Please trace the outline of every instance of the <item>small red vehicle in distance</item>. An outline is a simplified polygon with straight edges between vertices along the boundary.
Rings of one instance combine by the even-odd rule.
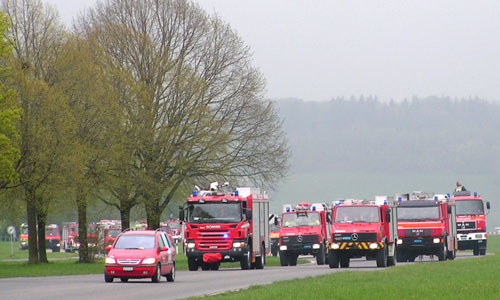
[[[106,248],[108,252],[105,261],[105,272],[104,276],[105,282],[113,282],[114,278],[120,278],[121,282],[126,282],[130,279],[151,278],[152,282],[159,282],[162,276],[166,277],[167,281],[172,282],[175,280],[175,246],[171,235],[163,231],[159,230],[154,231],[150,230],[142,231],[125,231],[119,234],[113,245]]]

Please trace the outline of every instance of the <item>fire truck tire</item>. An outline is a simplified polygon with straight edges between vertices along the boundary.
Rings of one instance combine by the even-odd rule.
[[[110,283],[113,282],[114,278],[115,277],[110,276],[105,273],[104,274],[104,278],[106,283]]]
[[[276,257],[278,255],[278,251],[277,247],[271,247],[271,252],[272,256]]]
[[[340,267],[343,268],[349,268],[350,262],[350,257],[346,255],[342,255],[341,257],[340,255]]]
[[[320,248],[319,252],[316,255],[317,266],[318,265],[324,265],[325,263],[325,248],[324,244],[322,244],[321,243]]]
[[[203,271],[207,271],[211,269],[211,264],[207,263],[205,263],[205,262],[201,264],[201,268]]]
[[[479,254],[479,249],[475,248],[474,250],[473,248],[473,254],[474,256],[478,256]]]
[[[60,248],[54,248],[53,247],[52,252],[60,252]]]
[[[242,270],[247,270],[251,268],[251,254],[252,252],[250,247],[248,250],[241,259],[240,261],[240,265]]]
[[[284,251],[279,251],[280,262],[281,266],[288,266],[288,262],[287,253]]]
[[[438,258],[438,261],[445,261],[446,259],[446,254],[447,252],[446,247],[443,243],[443,246],[439,249],[437,254]]]
[[[199,266],[198,265],[198,264],[195,258],[188,258],[188,267],[189,271],[197,271]]]
[[[452,250],[454,251],[448,251],[447,254],[447,259],[452,260],[454,260],[456,256],[456,250]]]
[[[154,274],[151,278],[151,280],[153,283],[157,283],[160,282],[161,278],[161,267],[159,263],[156,268],[156,270]]]
[[[288,262],[290,266],[295,266],[297,265],[297,261],[298,255],[294,253],[288,253]]]
[[[378,251],[376,255],[376,261],[377,267],[387,267],[387,262],[388,258],[387,247],[385,247],[379,250]]]
[[[129,278],[125,277],[121,277],[120,280],[122,282],[128,282]]]
[[[175,274],[176,276],[175,272],[176,272],[175,264],[174,262],[171,272],[166,275],[166,280],[169,282],[174,282],[175,280]]]
[[[337,253],[333,251],[329,251],[328,254],[328,263],[330,268],[338,268],[339,266],[339,258]]]
[[[486,255],[486,249],[479,249],[479,255],[483,256]]]
[[[397,261],[396,254],[397,256],[396,252],[394,256],[388,256],[387,261],[387,266],[396,266]]]
[[[261,256],[256,257],[255,266],[256,269],[264,269],[265,261],[265,253],[264,248],[265,247],[261,246]]]
[[[408,259],[408,255],[406,253],[399,249],[396,249],[396,258],[397,262],[406,262]]]

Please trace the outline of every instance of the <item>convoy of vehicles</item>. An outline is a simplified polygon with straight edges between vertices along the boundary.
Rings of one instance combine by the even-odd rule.
[[[279,253],[281,266],[296,266],[298,255],[311,255],[315,256],[317,264],[321,265],[325,264],[327,244],[329,241],[329,237],[331,218],[327,205],[323,203],[316,203],[312,204],[303,202],[298,205],[292,210],[289,206],[285,206],[285,212],[283,212],[281,217],[280,240],[280,249]]]
[[[456,216],[458,244],[458,250],[472,250],[474,255],[485,255],[487,247],[486,215],[483,200],[477,193],[471,195],[471,191],[461,191],[453,194],[452,200],[454,200],[456,207]],[[486,208],[490,210],[490,202],[486,202]]]
[[[382,203],[377,203],[373,201],[351,199],[340,204],[334,206],[333,213],[331,235],[331,241],[328,253],[328,263],[330,268],[345,268],[349,267],[351,258],[365,257],[368,259],[375,259],[377,267],[395,266],[396,262],[396,257],[397,223],[396,210],[393,204],[384,203],[390,199],[386,198]]]
[[[431,193],[417,192],[398,196],[397,207],[398,227],[397,258],[398,262],[410,261],[414,261],[417,256],[424,255],[436,255],[441,262],[447,259],[454,259],[456,254],[457,246],[456,207],[454,201],[446,195],[435,195]]]
[[[195,271],[200,267],[204,270],[217,270],[222,262],[230,262],[239,261],[241,268],[245,270],[253,268],[260,269],[264,268],[266,252],[269,248],[269,225],[268,221],[269,211],[269,199],[267,194],[263,193],[257,188],[239,188],[230,192],[227,182],[220,192],[217,183],[212,183],[210,187],[205,190],[195,190],[184,205],[180,206],[179,219],[185,222],[184,245],[190,271]]]
[[[128,230],[118,235],[113,245],[106,248],[108,252],[105,261],[105,271],[104,276],[105,282],[113,282],[114,278],[120,278],[121,282],[126,282],[132,278],[151,278],[152,282],[159,282],[162,276],[166,277],[167,281],[172,282],[175,280],[175,246],[171,235],[163,231],[159,230],[153,231],[152,230],[128,231]]]

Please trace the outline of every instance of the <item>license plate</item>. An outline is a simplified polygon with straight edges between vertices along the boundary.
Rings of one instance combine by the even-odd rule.
[[[210,249],[217,249],[217,246],[210,246]]]
[[[133,271],[133,267],[123,267],[123,271]]]
[[[313,246],[310,245],[305,245],[304,248],[309,249]]]
[[[467,240],[467,237],[460,237],[460,240]]]
[[[414,243],[422,243],[422,240],[417,240],[419,239],[415,240],[414,239]]]

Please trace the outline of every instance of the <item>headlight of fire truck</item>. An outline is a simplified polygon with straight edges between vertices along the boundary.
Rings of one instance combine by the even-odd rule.
[[[142,263],[143,264],[156,264],[156,259],[154,258],[147,258],[143,260]]]
[[[233,248],[241,248],[245,247],[245,243],[243,242],[234,242],[233,244]]]
[[[371,243],[369,246],[370,249],[377,249],[378,245],[375,243]]]
[[[331,247],[333,247],[331,248],[335,250],[340,248],[339,244],[333,243]]]
[[[105,260],[105,264],[114,264],[116,263],[115,259],[107,257]]]
[[[320,244],[313,244],[312,249],[320,249]]]
[[[433,241],[433,243],[437,244],[440,243],[440,238],[434,238]]]
[[[398,239],[397,242],[398,246],[399,245],[403,244],[403,240],[402,239]]]
[[[286,251],[287,250],[287,246],[285,245],[281,245],[280,248],[281,251]]]
[[[191,249],[194,248],[195,248],[195,243],[187,243],[187,248]]]

